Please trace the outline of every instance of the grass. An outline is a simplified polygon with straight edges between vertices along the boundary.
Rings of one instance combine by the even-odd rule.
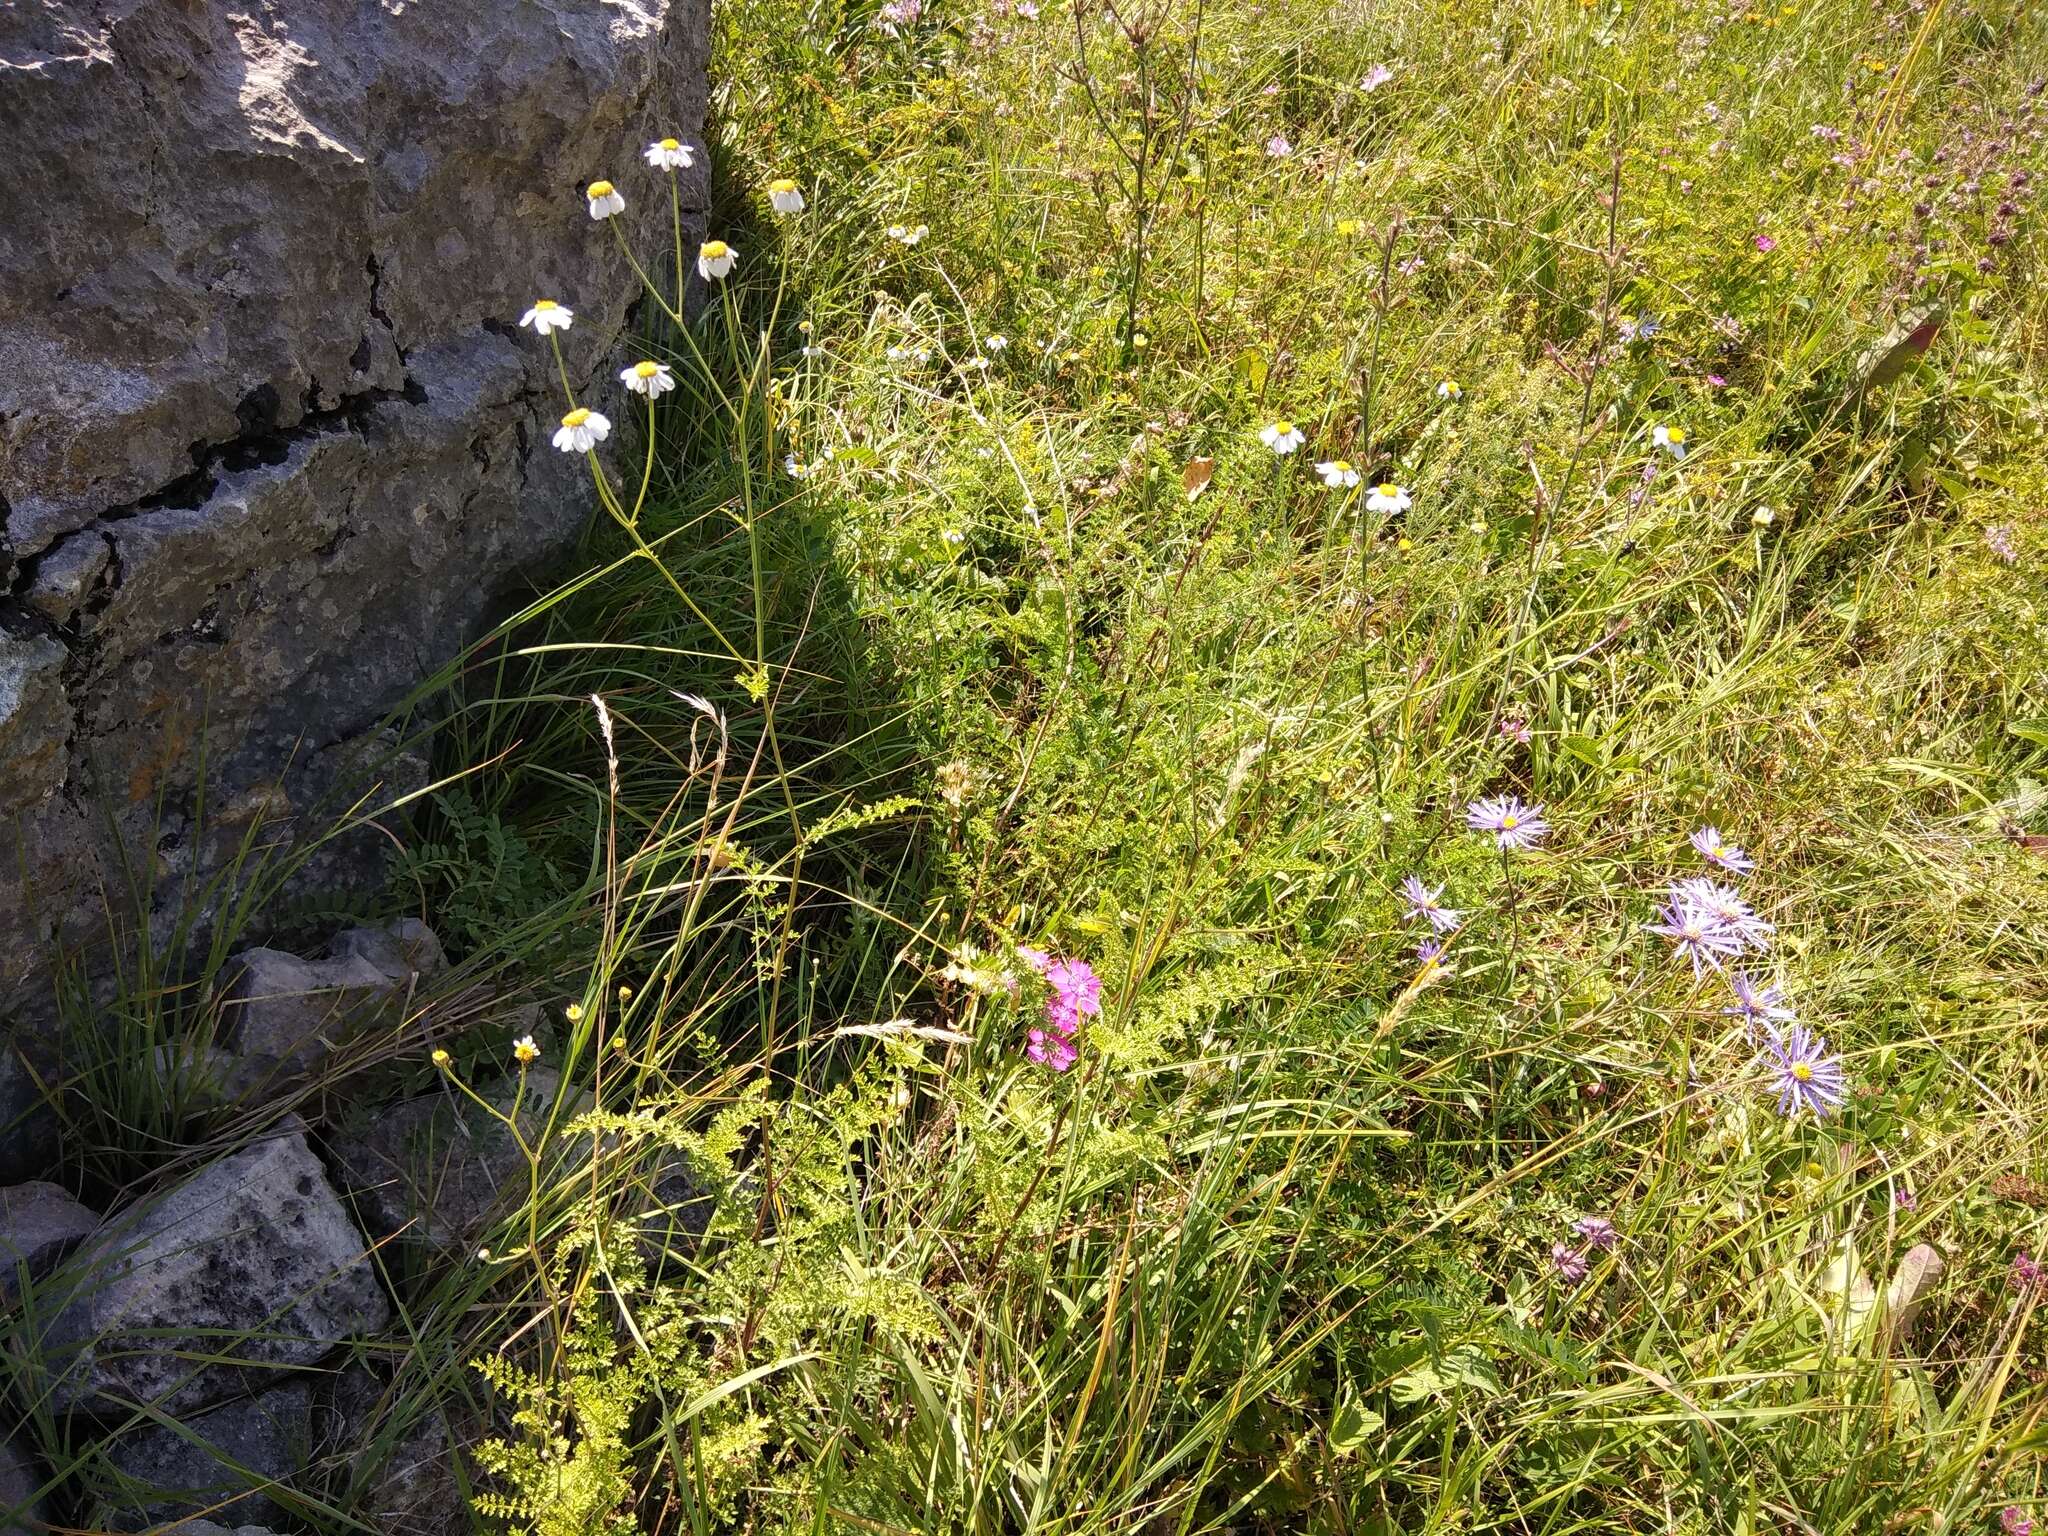
[[[2048,805],[2041,243],[2033,223],[2048,37],[2028,4],[1363,4],[1182,0],[890,13],[734,0],[719,13],[713,228],[741,257],[686,338],[654,325],[644,340],[676,368],[647,499],[593,525],[586,572],[506,626],[423,709],[447,784],[420,820],[394,902],[450,916],[466,982],[512,976],[557,995],[547,1051],[596,1104],[563,1104],[534,1154],[532,1198],[476,1269],[398,1277],[409,1328],[391,1392],[415,1414],[489,1388],[503,1434],[482,1456],[480,1525],[543,1532],[1817,1532],[1996,1529],[2006,1507],[2045,1517],[2041,1289],[2014,1283],[2014,1256],[2043,1248]],[[1840,1114],[1784,1121],[1720,976],[1695,977],[1646,927],[1704,823],[1751,850],[1774,978],[1847,1069]],[[1105,986],[1069,1074],[1025,1059],[1038,1000],[1017,943],[1087,959]],[[657,1261],[635,1242],[652,1160],[681,1157],[719,1198],[703,1240]],[[1539,850],[1505,856],[1463,825],[1468,801],[1505,793],[1543,804],[1555,831]],[[1467,915],[1437,968],[1421,963],[1397,891],[1416,872]],[[1413,493],[1401,515],[1325,489],[1310,464],[1342,458]],[[1947,1261],[1908,1327],[1885,1296],[1916,1243]],[[1573,1284],[1551,1253],[1590,1214],[1621,1235]],[[453,1047],[464,1082],[504,1068],[510,1043],[478,1032]],[[399,1036],[375,1069],[422,1089],[436,1070]],[[344,1477],[308,1518],[359,1529]],[[766,182],[799,180],[806,212],[771,218]],[[1284,417],[1308,442],[1283,459],[1256,434]],[[1900,342],[1932,305],[1943,322],[1925,356]]]

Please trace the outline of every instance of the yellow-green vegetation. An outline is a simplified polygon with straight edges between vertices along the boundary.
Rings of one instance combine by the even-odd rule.
[[[2038,1272],[2047,1199],[2048,807],[2041,240],[2048,13],[2025,0],[1769,4],[1002,0],[839,7],[728,0],[720,14],[713,236],[737,254],[686,333],[650,310],[643,346],[674,369],[642,507],[640,415],[621,419],[588,574],[537,604],[465,670],[439,744],[450,775],[407,886],[472,957],[559,988],[543,1059],[595,1093],[535,1146],[537,1199],[475,1271],[417,1289],[418,1396],[460,1390],[471,1358],[508,1414],[479,1486],[493,1528],[543,1532],[1983,1532],[2047,1514]],[[632,1230],[653,1148],[718,1192],[702,1242],[656,1266]],[[1532,847],[1468,827],[1468,806],[1507,797],[1549,823]],[[612,181],[625,198],[668,195],[625,142]],[[1756,863],[1738,876],[1691,846],[1710,826]],[[510,1039],[459,1048],[456,1075],[507,1064]],[[1744,903],[1701,920],[1698,877]],[[1455,917],[1410,911],[1408,875]]]

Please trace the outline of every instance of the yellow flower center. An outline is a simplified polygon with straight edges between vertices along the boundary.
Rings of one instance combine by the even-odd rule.
[[[1519,818],[1513,815],[1505,815],[1502,820],[1502,830],[1513,831],[1519,824]]]
[[[1391,483],[1382,483],[1376,489],[1380,495],[1388,497],[1397,497],[1400,493],[1400,487]]]
[[[1796,1063],[1792,1068],[1792,1076],[1802,1083],[1811,1081],[1813,1076],[1812,1068],[1806,1062]]]
[[[793,179],[781,178],[771,181],[769,189],[772,193],[785,194],[797,191],[799,186]]]
[[[707,259],[719,259],[724,257],[729,253],[729,248],[726,243],[720,240],[713,240],[704,243],[701,247],[700,254]]]
[[[1667,438],[1671,443],[1682,445],[1686,440],[1686,433],[1682,428],[1672,427],[1667,429]]]
[[[592,414],[589,409],[580,407],[565,415],[562,419],[562,426],[572,429],[584,425]]]
[[[681,148],[680,141],[672,137],[667,137],[659,141],[659,148],[668,152],[676,151]]]
[[[659,371],[659,365],[651,361],[642,361],[636,365],[634,371],[637,377],[645,380],[655,378]]]
[[[1282,420],[1274,423],[1274,427],[1277,434],[1283,436],[1290,435],[1296,430],[1291,420]]]
[[[533,307],[536,311],[545,313],[559,308],[557,301],[544,298],[536,301]]]
[[[612,196],[615,190],[614,185],[607,180],[600,180],[592,182],[587,189],[587,196],[593,200]]]
[[[1340,459],[1332,462],[1331,467],[1333,472],[1339,474],[1349,473],[1351,466],[1348,461]]]

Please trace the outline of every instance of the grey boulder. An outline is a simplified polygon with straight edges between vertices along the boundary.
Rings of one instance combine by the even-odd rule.
[[[355,1228],[295,1121],[280,1131],[206,1167],[190,1179],[108,1220],[49,1280],[49,1291],[70,1298],[29,1352],[43,1363],[53,1408],[103,1416],[135,1403],[155,1404],[173,1415],[187,1413],[270,1385],[275,1367],[310,1365],[342,1339],[383,1327],[392,1311]]]
[[[563,408],[551,349],[516,322],[544,294],[576,309],[563,355],[587,403],[605,409],[639,289],[610,228],[592,223],[580,192],[592,178],[614,178],[629,204],[618,225],[649,259],[667,242],[669,185],[638,161],[646,142],[670,133],[701,144],[709,26],[708,0],[470,0],[439,4],[314,0],[251,7],[175,0],[8,0],[0,9],[0,143],[33,147],[35,174],[0,177],[0,636],[29,636],[0,650],[0,984],[27,982],[55,938],[89,940],[104,926],[100,893],[152,858],[166,911],[252,844],[304,852],[325,830],[320,765],[365,740],[420,681],[517,600],[532,567],[565,551],[593,504],[585,466],[547,446]],[[403,780],[376,771],[338,787],[332,809],[376,815]],[[700,233],[709,171],[705,159],[677,178],[687,240]]]
[[[364,956],[351,953],[318,962],[272,948],[253,948],[236,955],[228,964],[229,981],[220,1006],[224,1031],[240,1055],[273,1060],[288,1069],[312,1069],[349,1038],[386,1015],[400,1001],[394,980]]]
[[[433,978],[448,968],[445,950],[431,927],[416,918],[403,918],[378,927],[357,927],[339,933],[331,943],[329,953],[331,959],[357,958],[367,962],[395,986]]]
[[[155,1422],[126,1426],[101,1444],[97,1494],[107,1522],[140,1528],[203,1512],[275,1525],[289,1519],[289,1512],[270,1491],[297,1480],[308,1464],[311,1435],[312,1387],[302,1376],[250,1398],[238,1399],[182,1420],[178,1430]]]
[[[99,1225],[99,1217],[58,1185],[39,1180],[0,1190],[0,1297],[11,1299],[20,1289],[22,1278],[37,1279]]]

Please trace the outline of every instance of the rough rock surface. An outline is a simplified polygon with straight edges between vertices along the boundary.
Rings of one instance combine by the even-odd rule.
[[[99,1225],[98,1216],[57,1185],[39,1180],[0,1190],[0,1300],[16,1296],[22,1272],[37,1279]]]
[[[365,1253],[365,1241],[334,1193],[302,1130],[290,1128],[204,1168],[187,1181],[112,1218],[51,1277],[49,1286],[72,1285],[72,1296],[39,1344],[55,1410],[117,1412],[123,1402],[153,1402],[178,1415],[274,1384],[274,1367],[311,1365],[343,1338],[382,1327],[391,1308]]]
[[[308,1463],[311,1438],[312,1386],[301,1377],[250,1398],[238,1399],[181,1421],[189,1436],[152,1422],[124,1429],[100,1448],[111,1473],[100,1490],[108,1522],[138,1529],[203,1511],[235,1520],[285,1524],[288,1511],[264,1490],[267,1484],[293,1484]]]
[[[471,1254],[496,1218],[528,1193],[528,1165],[508,1127],[453,1089],[424,1095],[375,1112],[357,1125],[327,1136],[337,1177],[373,1237],[423,1246],[445,1257]],[[523,1098],[513,1078],[481,1090],[486,1100],[506,1114],[517,1101],[520,1132],[532,1144],[558,1091],[559,1075],[545,1069],[529,1071]]]
[[[45,1474],[33,1458],[10,1441],[0,1439],[0,1536],[14,1536],[15,1532],[39,1531],[49,1515],[44,1501],[35,1496],[45,1483]]]
[[[167,902],[183,877],[216,869],[255,823],[270,843],[289,839],[330,784],[345,808],[370,783],[410,782],[376,720],[484,623],[530,563],[564,541],[591,505],[585,468],[547,445],[558,405],[548,349],[515,323],[535,296],[554,295],[579,313],[565,347],[579,382],[606,379],[634,286],[609,231],[591,223],[578,192],[589,178],[612,176],[629,198],[628,229],[648,249],[666,234],[664,185],[637,155],[648,137],[701,134],[709,0],[471,0],[459,6],[320,0],[241,8],[165,0],[21,0],[0,7],[0,143],[35,146],[35,174],[0,179],[0,829],[0,993],[46,957],[49,942],[93,933],[102,889],[122,889],[117,843],[154,862]],[[686,209],[705,206],[703,161],[681,183]],[[207,818],[195,819],[203,726]]]

